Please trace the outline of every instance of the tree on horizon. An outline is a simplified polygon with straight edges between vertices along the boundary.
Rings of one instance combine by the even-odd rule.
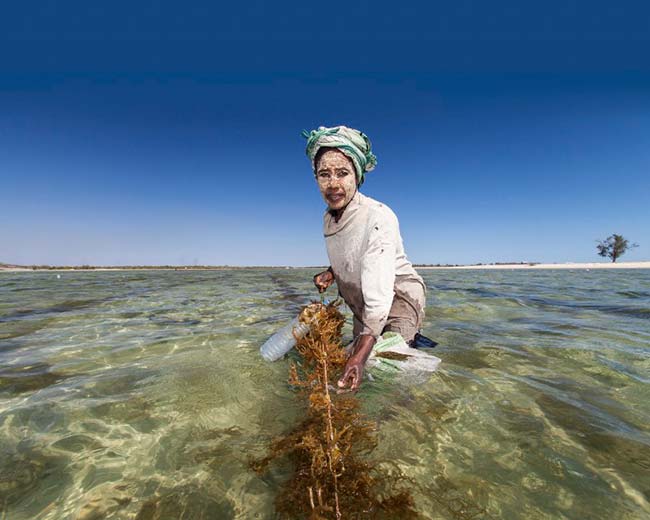
[[[621,235],[616,234],[612,234],[604,240],[598,241],[599,242],[597,246],[598,254],[603,257],[609,257],[613,263],[629,249],[638,247],[638,244],[634,244],[630,245],[628,240]]]

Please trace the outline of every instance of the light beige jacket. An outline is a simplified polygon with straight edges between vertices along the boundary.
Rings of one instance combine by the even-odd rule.
[[[329,210],[324,213],[324,233],[327,251],[340,293],[361,326],[355,333],[379,336],[386,324],[395,293],[403,294],[415,290],[424,295],[424,284],[405,254],[397,217],[388,206],[357,192],[337,223]],[[415,295],[414,299],[421,301],[423,296]]]

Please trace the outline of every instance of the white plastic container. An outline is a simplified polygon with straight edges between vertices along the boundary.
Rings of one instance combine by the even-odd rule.
[[[260,349],[261,356],[267,361],[275,361],[279,359],[292,349],[295,345],[296,341],[293,334],[294,330],[296,335],[301,338],[305,336],[309,330],[309,325],[299,321],[298,316],[275,333],[264,343]]]

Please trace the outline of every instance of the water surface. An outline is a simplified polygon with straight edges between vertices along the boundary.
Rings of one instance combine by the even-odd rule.
[[[249,458],[263,455],[270,439],[293,426],[303,410],[286,382],[288,362],[264,363],[257,353],[262,342],[316,295],[311,282],[313,270],[64,272],[0,273],[0,519],[34,519],[273,518],[273,498],[290,468],[280,467],[260,478],[248,468]],[[432,270],[422,272],[429,289],[424,333],[441,343],[435,353],[444,360],[439,371],[425,380],[376,374],[373,382],[366,381],[359,395],[367,416],[378,424],[379,445],[372,456],[388,471],[397,467],[412,479],[416,505],[423,518],[638,519],[650,516],[650,271],[454,271]]]

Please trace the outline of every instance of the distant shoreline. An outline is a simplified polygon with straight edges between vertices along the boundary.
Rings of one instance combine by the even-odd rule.
[[[235,270],[247,270],[278,269],[282,270],[299,269],[326,269],[328,266],[307,266],[303,267],[287,266],[204,266],[200,267],[188,266],[169,267],[165,266],[141,266],[133,267],[129,266],[111,267],[80,266],[60,267],[55,266],[49,267],[0,266],[0,272],[66,272],[70,271],[81,272],[106,271],[212,271]]]
[[[71,267],[41,266],[33,267],[0,265],[0,272],[55,272],[68,271],[81,272],[104,271],[201,271],[281,269],[285,270],[298,269],[323,269],[327,266],[182,266],[136,266],[132,267],[126,266],[116,267],[72,266]],[[639,262],[627,262],[559,263],[533,263],[454,265],[415,265],[416,270],[529,270],[552,269],[650,269],[650,261],[641,261]]]
[[[642,261],[640,262],[619,262],[615,263],[611,262],[575,263],[570,262],[566,263],[534,263],[500,264],[467,265],[451,266],[416,266],[416,270],[432,270],[436,269],[451,270],[513,270],[556,269],[584,269],[588,270],[595,269],[650,269],[650,261]]]

